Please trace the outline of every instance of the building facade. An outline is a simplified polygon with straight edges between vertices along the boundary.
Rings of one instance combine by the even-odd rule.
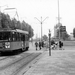
[[[55,25],[54,28],[54,38],[57,38],[58,33],[57,35],[57,33],[61,25],[62,27],[62,25],[63,24],[59,23]]]

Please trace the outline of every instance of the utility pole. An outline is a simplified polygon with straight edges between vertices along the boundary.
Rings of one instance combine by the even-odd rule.
[[[51,32],[49,28],[49,56],[51,56]]]
[[[59,0],[58,1],[58,23],[60,23],[60,18],[61,20],[60,16],[59,7]]]
[[[60,40],[60,18],[61,20],[60,16],[59,7],[59,0],[58,1],[58,18],[59,30],[59,42]]]
[[[42,34],[43,36],[42,30],[42,26],[43,22],[49,17],[47,17],[43,20],[42,21],[42,17],[41,15],[41,20],[39,20],[39,19],[35,17],[35,19],[36,19],[40,22],[41,26],[41,42],[42,40]]]
[[[60,24],[61,26],[60,19],[61,19],[59,9],[59,0],[57,1],[58,3],[57,2],[58,6],[58,18],[57,16],[58,24],[58,28],[56,29],[59,29],[59,41],[60,39]]]
[[[43,21],[42,20],[42,16],[41,19],[41,42],[42,40],[42,25]]]

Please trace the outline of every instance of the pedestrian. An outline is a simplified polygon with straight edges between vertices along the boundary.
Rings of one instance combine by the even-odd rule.
[[[59,49],[63,50],[62,49],[63,45],[63,42],[61,41],[59,41]]]
[[[37,51],[38,44],[36,41],[35,44],[36,49]]]
[[[41,42],[42,46],[43,48],[44,46],[44,41]]]
[[[41,51],[42,44],[40,40],[39,43],[39,48]]]
[[[61,41],[59,41],[59,49],[61,49]]]
[[[54,51],[55,47],[55,41],[53,40],[51,40],[51,49],[53,49]]]
[[[57,41],[56,43],[55,41],[55,49],[57,49],[58,45]]]
[[[51,45],[55,44],[55,41],[53,40],[51,40]]]
[[[63,46],[63,42],[61,42],[62,50],[64,50]]]

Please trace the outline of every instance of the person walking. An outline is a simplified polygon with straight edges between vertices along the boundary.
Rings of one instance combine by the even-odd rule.
[[[51,40],[51,49],[53,49],[54,51],[55,47],[55,41],[53,40]]]
[[[59,41],[59,49],[62,50],[63,44],[63,42],[61,41]]]
[[[63,42],[61,42],[62,50],[64,50],[63,46]]]
[[[44,46],[44,41],[42,41],[41,43],[42,45],[42,49]]]
[[[36,41],[35,44],[36,49],[37,51],[38,44]]]
[[[41,50],[42,45],[40,41],[39,44],[39,49]]]
[[[61,41],[59,41],[59,49],[61,49]]]

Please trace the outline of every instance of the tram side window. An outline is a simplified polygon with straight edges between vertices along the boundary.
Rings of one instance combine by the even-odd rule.
[[[8,41],[11,41],[11,33],[9,31],[8,36]]]
[[[10,41],[11,39],[10,40],[11,36],[10,38],[10,32],[0,32],[0,40],[5,40]]]
[[[17,32],[15,32],[15,41],[17,41]]]
[[[15,32],[13,32],[12,39],[12,41],[17,41],[17,33]]]
[[[16,41],[20,41],[21,36],[20,33],[16,32],[16,36],[15,34],[16,38]]]
[[[23,41],[23,35],[21,33],[21,41]]]
[[[23,34],[21,34],[21,41],[25,41],[25,35]]]
[[[19,35],[19,41],[21,41],[22,34],[20,32]]]
[[[17,33],[17,41],[20,41],[20,33]]]
[[[25,35],[23,35],[23,41],[25,41]]]
[[[28,41],[29,39],[28,35],[26,33],[25,37],[25,41]]]

